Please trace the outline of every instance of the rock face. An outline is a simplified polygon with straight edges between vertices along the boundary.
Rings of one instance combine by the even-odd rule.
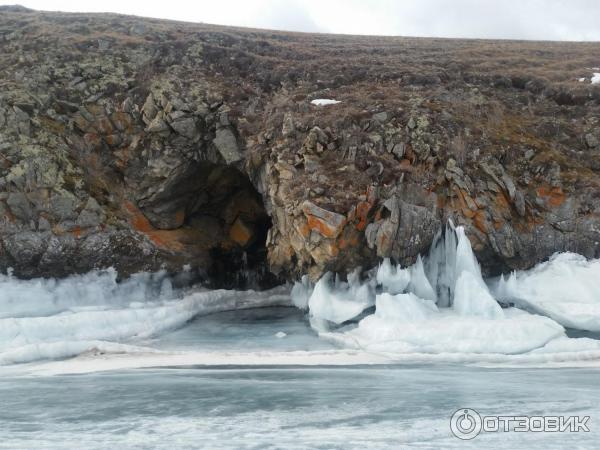
[[[330,36],[249,30],[111,15],[40,13],[23,8],[0,8],[0,271],[12,267],[18,276],[59,276],[113,265],[124,275],[141,270],[180,270],[186,264],[216,279],[234,269],[268,271],[288,280],[306,272],[315,278],[327,270],[345,271],[374,264],[381,257],[391,257],[406,265],[427,249],[440,225],[449,218],[464,226],[487,273],[529,267],[557,251],[574,251],[590,257],[600,257],[600,86],[577,82],[600,58],[600,45]],[[318,106],[310,104],[314,98],[337,99],[340,103]]]

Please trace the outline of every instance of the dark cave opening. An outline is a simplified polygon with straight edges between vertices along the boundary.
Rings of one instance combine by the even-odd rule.
[[[282,282],[268,270],[266,242],[268,232],[272,224],[261,195],[255,188],[247,175],[235,167],[203,161],[175,177],[173,185],[141,203],[144,213],[155,227],[170,235],[176,236],[184,245],[184,262],[198,268],[204,283],[211,288],[244,289],[264,289],[272,287]]]

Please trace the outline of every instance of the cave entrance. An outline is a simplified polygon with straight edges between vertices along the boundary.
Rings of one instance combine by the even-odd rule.
[[[179,235],[189,264],[201,268],[207,286],[213,288],[244,289],[253,288],[264,289],[279,284],[279,280],[268,270],[266,242],[267,234],[272,224],[261,197],[246,175],[235,167],[203,161],[187,169],[185,174],[178,173],[176,185],[163,190],[144,203],[143,211],[154,227]]]

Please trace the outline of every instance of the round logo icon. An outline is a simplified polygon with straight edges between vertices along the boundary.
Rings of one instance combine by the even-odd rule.
[[[464,440],[469,440],[474,438],[481,432],[482,426],[482,419],[478,412],[469,408],[463,408],[456,411],[452,416],[450,422],[450,428],[453,434],[458,438]]]

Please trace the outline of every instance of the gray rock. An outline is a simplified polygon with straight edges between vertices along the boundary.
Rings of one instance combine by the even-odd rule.
[[[372,117],[372,119],[380,123],[386,123],[388,120],[388,113],[386,112],[381,112],[374,114]]]
[[[33,209],[31,204],[25,194],[21,192],[14,193],[10,193],[7,198],[6,202],[11,211],[14,216],[26,222],[33,218]]]
[[[195,119],[192,117],[187,117],[175,121],[171,123],[171,127],[173,128],[175,132],[189,139],[194,140],[199,139],[200,135]]]
[[[49,202],[50,210],[48,211],[56,221],[64,221],[75,220],[78,215],[76,211],[79,201],[74,195],[67,192],[61,193],[54,193],[50,198]]]
[[[525,217],[526,213],[526,210],[524,197],[520,190],[516,190],[514,200],[514,204],[516,209],[518,213],[521,217]]]
[[[147,128],[146,131],[153,133],[163,133],[171,131],[168,125],[163,119],[162,114],[160,114],[155,117],[150,123]]]
[[[41,257],[45,250],[47,243],[45,234],[41,233],[26,231],[25,231],[3,238],[3,246],[10,255],[19,266],[28,265],[34,265],[37,260]]]
[[[151,93],[146,99],[144,104],[141,109],[142,116],[145,123],[149,125],[158,113],[158,109]]]
[[[102,209],[95,199],[90,196],[87,201],[86,205],[79,215],[76,222],[78,226],[85,227],[97,227],[103,222],[105,215]]]
[[[594,134],[590,133],[589,133],[585,135],[585,141],[588,147],[593,148],[594,148],[600,145],[600,141],[598,139]]]
[[[398,159],[402,159],[404,155],[405,151],[405,145],[402,141],[401,143],[398,143],[393,146],[392,152]]]
[[[514,183],[512,179],[508,174],[504,173],[501,178],[502,182],[503,182],[510,199],[513,201],[515,200],[516,190],[515,184]]]
[[[295,127],[292,114],[288,112],[289,113],[286,113],[283,120],[282,131],[282,135],[285,137],[291,136],[293,135],[295,131]]]
[[[234,133],[228,128],[221,128],[216,130],[216,136],[213,143],[227,164],[232,164],[241,160],[243,156],[240,151]]]

